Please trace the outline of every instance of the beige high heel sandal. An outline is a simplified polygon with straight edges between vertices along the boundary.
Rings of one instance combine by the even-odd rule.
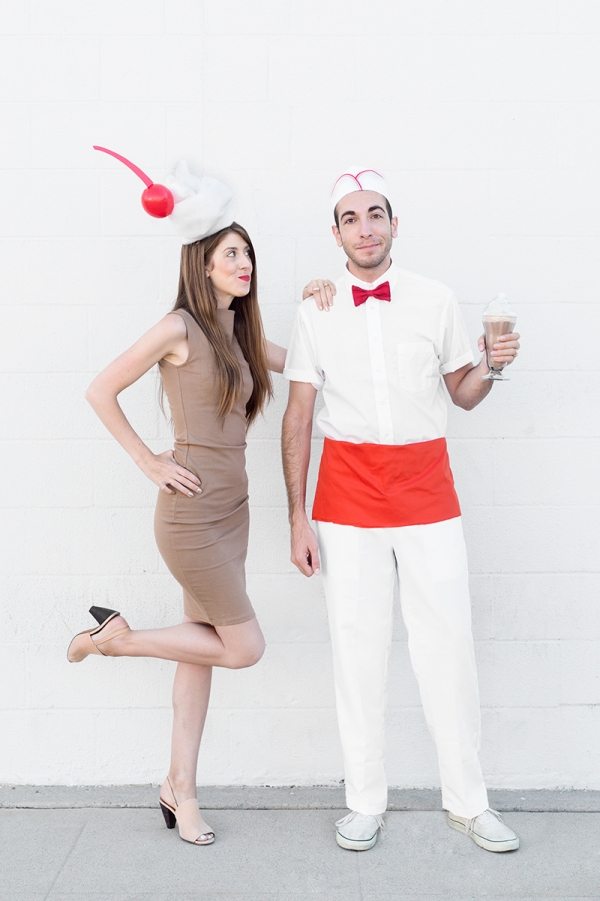
[[[67,651],[68,662],[80,662],[91,654],[108,655],[103,652],[100,645],[130,630],[129,626],[111,631],[110,630],[98,640],[94,641],[92,637],[104,631],[106,625],[121,614],[117,610],[92,606],[89,611],[99,624],[93,628],[77,634],[72,640]]]
[[[198,802],[195,797],[186,800],[178,804],[168,776],[167,780],[174,802],[174,806],[167,802],[159,795],[159,803],[168,829],[172,829],[178,824],[180,839],[198,845],[208,845],[213,843],[215,839],[215,834],[204,820],[200,812]]]

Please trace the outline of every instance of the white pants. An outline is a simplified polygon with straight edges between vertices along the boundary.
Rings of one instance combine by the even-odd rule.
[[[347,807],[364,814],[380,814],[387,808],[387,784],[385,775],[384,720],[387,692],[387,667],[392,638],[393,589],[396,570],[399,578],[402,613],[407,630],[410,657],[418,683],[428,726],[436,745],[441,779],[443,807],[457,815],[471,818],[489,807],[478,756],[480,737],[479,697],[472,636],[467,561],[461,517],[439,523],[395,528],[360,528],[318,521],[317,527],[332,643],[338,720],[344,758]]]

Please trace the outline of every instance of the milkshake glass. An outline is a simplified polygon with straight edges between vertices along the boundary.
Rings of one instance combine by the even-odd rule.
[[[486,351],[486,358],[490,371],[487,375],[482,376],[482,380],[509,380],[502,372],[506,364],[504,363],[499,364],[493,362],[490,354],[493,349],[493,345],[498,342],[501,335],[513,333],[516,322],[516,314],[507,302],[505,294],[499,294],[487,307],[483,315],[483,324],[485,333]]]

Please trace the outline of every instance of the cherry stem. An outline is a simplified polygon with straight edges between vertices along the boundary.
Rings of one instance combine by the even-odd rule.
[[[121,155],[104,147],[93,145],[93,149],[106,153],[114,157],[123,163],[135,173],[145,184],[148,188],[153,185],[152,180],[137,166]]]

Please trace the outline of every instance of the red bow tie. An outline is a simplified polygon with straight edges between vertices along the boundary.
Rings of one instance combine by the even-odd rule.
[[[352,293],[355,306],[357,307],[364,303],[369,297],[373,297],[379,300],[391,302],[391,298],[390,283],[386,281],[373,290],[364,290],[359,287],[352,285]]]

